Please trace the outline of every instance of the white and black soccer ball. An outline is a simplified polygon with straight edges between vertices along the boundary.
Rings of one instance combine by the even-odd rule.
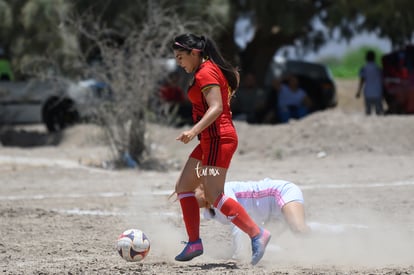
[[[142,231],[138,229],[130,229],[123,232],[118,238],[116,247],[118,252],[121,257],[127,261],[135,262],[138,261],[142,261],[146,257],[150,250],[150,241],[146,235]]]

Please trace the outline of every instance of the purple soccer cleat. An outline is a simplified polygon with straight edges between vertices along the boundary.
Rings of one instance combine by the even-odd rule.
[[[175,258],[176,261],[189,261],[195,257],[199,256],[203,254],[203,247],[201,239],[199,239],[193,242],[183,242],[186,243],[186,246],[182,252],[178,255]]]
[[[256,236],[251,239],[252,241],[252,256],[251,265],[255,265],[260,261],[264,254],[267,245],[271,238],[271,236],[270,232],[265,229],[260,228],[260,234]]]

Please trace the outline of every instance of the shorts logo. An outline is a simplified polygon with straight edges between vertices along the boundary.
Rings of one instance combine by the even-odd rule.
[[[200,167],[200,162],[198,162],[196,167],[195,169],[197,177],[200,178],[203,176],[216,176],[220,175],[219,170],[216,168],[210,168],[206,167],[204,168]]]

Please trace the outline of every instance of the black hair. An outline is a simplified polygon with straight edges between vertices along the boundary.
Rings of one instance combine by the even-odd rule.
[[[367,50],[366,57],[366,61],[375,61],[375,52],[373,50],[369,50],[368,52]]]
[[[238,88],[239,80],[237,68],[233,67],[227,60],[226,61],[220,52],[214,41],[204,36],[199,36],[189,33],[187,34],[183,34],[175,37],[172,47],[173,50],[187,51],[189,53],[194,49],[200,51],[200,55],[204,58],[209,59],[213,62],[220,68],[228,83],[233,92]]]

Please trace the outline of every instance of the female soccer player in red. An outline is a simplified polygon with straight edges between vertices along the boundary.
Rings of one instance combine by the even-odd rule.
[[[204,187],[206,199],[217,209],[251,238],[252,250],[252,265],[257,264],[262,257],[271,236],[267,230],[258,226],[247,213],[245,209],[235,200],[224,194],[224,185],[228,168],[238,143],[238,138],[232,120],[232,116],[230,108],[230,98],[238,87],[239,77],[237,70],[228,63],[222,56],[214,42],[210,39],[192,34],[184,34],[176,37],[172,46],[177,63],[188,73],[194,74],[194,78],[188,90],[188,97],[192,104],[192,117],[195,125],[190,129],[182,132],[176,139],[186,144],[198,136],[199,143],[191,153],[179,177],[175,188],[182,210],[184,222],[189,239],[183,251],[174,258],[178,261],[186,261],[203,254],[203,246],[199,235],[200,217],[200,212],[194,190],[202,183]]]

